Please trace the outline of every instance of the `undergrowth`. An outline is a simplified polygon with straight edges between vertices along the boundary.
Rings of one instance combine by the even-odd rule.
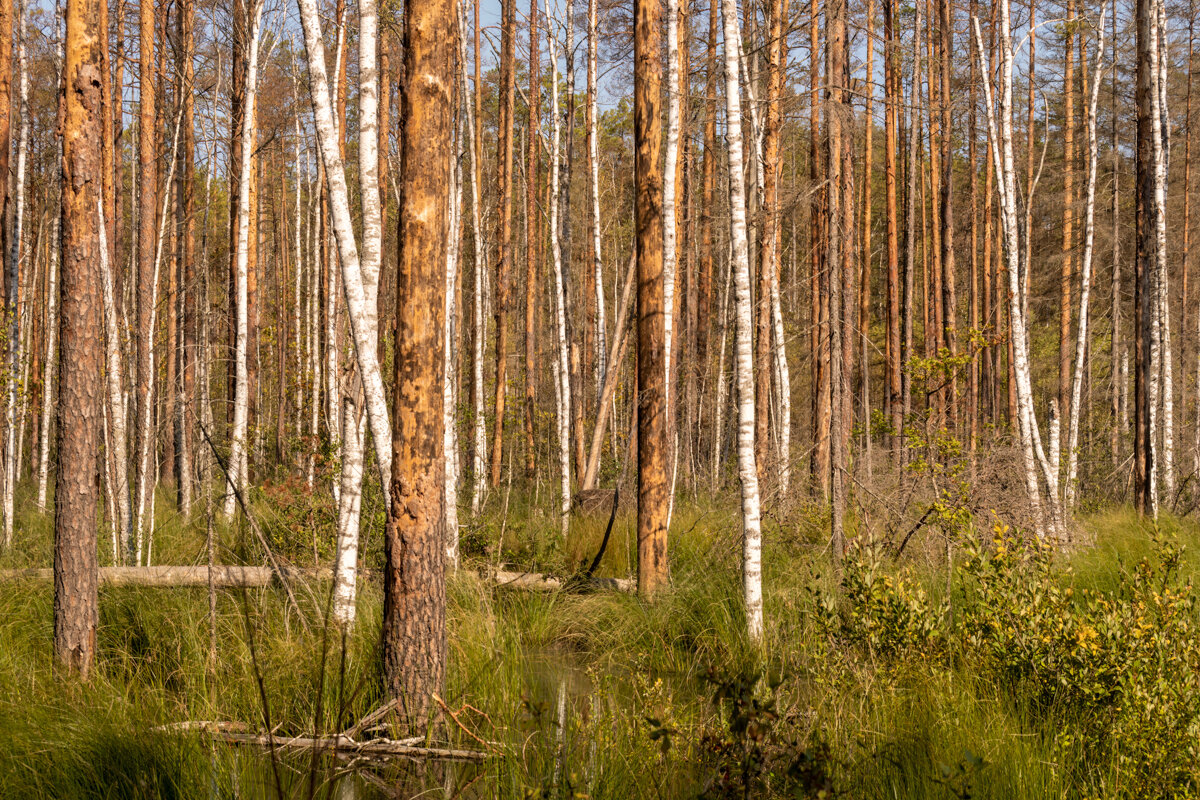
[[[760,649],[746,640],[740,596],[740,530],[729,498],[679,506],[671,529],[671,589],[652,605],[614,591],[544,593],[487,585],[468,573],[485,566],[504,565],[569,576],[591,563],[608,519],[577,519],[562,542],[555,517],[512,497],[507,521],[492,507],[479,521],[464,521],[464,571],[448,579],[448,668],[444,706],[429,723],[429,739],[494,752],[488,764],[368,767],[301,755],[273,763],[261,754],[159,729],[184,720],[238,721],[281,735],[344,730],[383,701],[377,666],[380,594],[372,580],[362,582],[356,628],[345,640],[324,622],[329,586],[319,583],[298,587],[300,614],[288,608],[278,588],[219,592],[215,662],[210,661],[208,602],[204,589],[102,588],[97,671],[85,686],[67,681],[52,667],[52,587],[32,579],[6,583],[0,607],[0,797],[149,798],[316,796],[409,797],[428,791],[466,797],[793,797],[936,798],[1191,797],[1200,791],[1200,638],[1193,578],[1198,532],[1190,523],[1168,520],[1151,529],[1126,510],[1103,511],[1083,521],[1090,545],[1065,552],[1044,548],[995,518],[968,520],[942,558],[894,558],[896,550],[860,543],[834,575],[819,538],[820,508],[769,520],[764,539],[766,640]],[[253,505],[276,549],[300,566],[328,558],[329,520],[318,501],[293,490],[259,492]],[[203,519],[182,520],[159,511],[155,563],[193,563],[203,558]],[[50,520],[33,510],[23,513],[5,568],[49,564]],[[619,514],[598,574],[628,578],[633,570],[633,519]],[[219,529],[222,560],[254,560],[258,544],[241,528]],[[379,542],[365,542],[364,567],[378,567]],[[378,519],[366,520],[366,537],[378,537]]]

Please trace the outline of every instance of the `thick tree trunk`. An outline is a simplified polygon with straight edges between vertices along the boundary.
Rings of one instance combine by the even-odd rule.
[[[423,724],[434,694],[442,692],[446,657],[443,512],[444,468],[443,410],[446,225],[450,182],[453,134],[455,19],[453,0],[409,0],[404,21],[403,127],[400,140],[400,186],[394,386],[399,387],[393,397],[393,498],[384,539],[385,564],[382,651],[386,691],[400,700],[400,712],[413,728]]]
[[[663,176],[660,159],[662,145],[661,36],[663,11],[660,0],[635,0],[634,17],[635,81],[634,102],[637,280],[638,386],[636,397],[637,412],[638,513],[637,526],[639,595],[651,599],[667,582],[667,524],[669,497],[665,351],[663,248]]]
[[[97,498],[96,470],[101,414],[100,303],[96,301],[101,288],[98,227],[101,223],[102,189],[100,139],[103,135],[100,116],[101,82],[98,26],[98,0],[78,0],[68,5],[66,20],[66,56],[62,83],[63,145],[61,168],[62,260],[59,379],[54,560],[54,649],[57,660],[68,670],[87,679],[94,660],[98,619]]]

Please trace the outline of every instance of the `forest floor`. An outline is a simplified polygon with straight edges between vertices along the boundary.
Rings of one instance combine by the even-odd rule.
[[[899,560],[875,547],[853,551],[836,580],[830,572],[820,511],[802,509],[768,523],[764,544],[766,640],[761,650],[746,640],[740,597],[740,532],[732,496],[677,507],[671,541],[672,587],[653,606],[615,590],[546,592],[493,586],[463,572],[448,580],[446,709],[428,728],[428,740],[492,753],[485,763],[353,763],[305,754],[272,761],[260,752],[211,742],[202,734],[158,731],[160,725],[190,720],[240,721],[280,736],[344,730],[381,703],[377,656],[381,593],[372,579],[362,581],[355,632],[344,639],[322,623],[329,585],[314,583],[297,591],[307,628],[277,588],[220,591],[218,599],[217,663],[210,668],[208,601],[205,589],[102,587],[97,670],[86,686],[60,680],[52,666],[52,586],[32,580],[10,581],[0,593],[0,798],[382,797],[698,797],[1019,798],[1196,796],[1200,781],[1200,617],[1192,581],[1200,564],[1200,527],[1167,518],[1153,529],[1122,509],[1094,513],[1081,521],[1092,543],[1067,553],[1024,543],[995,520],[978,520],[967,542],[914,541]],[[555,518],[514,499],[505,521],[498,514],[464,527],[464,568],[496,564],[569,576],[596,553],[607,519],[578,520],[563,542]],[[255,506],[275,544],[298,564],[322,558],[328,531],[264,491]],[[180,521],[162,495],[154,563],[197,563],[203,560],[205,520]],[[13,546],[0,567],[49,566],[51,522],[31,509],[20,518]],[[628,578],[634,550],[631,516],[619,516],[599,574]],[[247,533],[222,529],[222,561],[255,558]],[[378,559],[378,528],[367,526],[363,562]]]

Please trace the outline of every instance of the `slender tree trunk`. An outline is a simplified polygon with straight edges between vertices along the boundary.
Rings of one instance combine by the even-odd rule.
[[[870,319],[872,268],[872,216],[874,104],[875,0],[868,0],[866,11],[867,47],[865,66],[865,89],[866,95],[864,112],[862,213],[858,305],[859,394],[859,407],[862,418],[868,423],[863,426],[862,442],[866,473],[870,477],[872,470],[872,454],[870,380]]]
[[[712,297],[712,282],[714,271],[714,247],[713,224],[718,154],[716,135],[719,66],[717,60],[718,23],[721,4],[710,0],[709,27],[707,45],[706,68],[704,139],[702,163],[702,202],[700,212],[700,259],[697,282],[695,351],[693,357],[702,393],[707,393],[710,374],[709,338],[711,333]],[[708,438],[712,453],[716,453],[720,437],[718,425]],[[696,446],[703,452],[702,442],[698,441]],[[705,406],[700,403],[701,417]],[[704,438],[697,432],[698,440]]]
[[[25,201],[26,168],[29,146],[29,82],[27,50],[28,11],[23,1],[18,8],[18,105],[20,115],[15,178],[15,207],[12,239],[8,262],[10,286],[18,287],[12,292],[9,310],[9,372],[6,423],[7,439],[5,451],[6,458],[3,509],[5,548],[9,547],[12,541],[15,492],[20,470],[19,451],[22,439],[18,434],[18,404],[25,381],[18,378],[25,365],[20,330],[25,317],[19,304],[22,275],[21,270]]]
[[[1076,7],[1075,0],[1067,0],[1064,45],[1064,75],[1063,160],[1062,256],[1060,270],[1059,364],[1058,405],[1064,412],[1071,407],[1072,385],[1071,297],[1075,262],[1075,159],[1075,47]],[[1070,496],[1071,489],[1065,490]],[[1083,70],[1087,65],[1081,64]]]
[[[764,633],[762,597],[761,530],[758,473],[755,461],[755,400],[751,290],[741,125],[742,115],[737,54],[739,37],[737,0],[722,0],[723,31],[725,46],[725,102],[730,192],[730,237],[733,254],[731,268],[736,292],[736,376],[738,392],[737,442],[743,530],[743,590],[748,632],[752,642],[761,643]]]
[[[478,126],[482,124],[477,115],[481,101],[479,47],[480,40],[478,12],[478,0],[474,4],[475,40],[475,77],[473,97],[474,103],[465,103],[467,134],[471,140],[472,232],[474,275],[472,305],[473,329],[472,343],[473,457],[471,507],[473,517],[479,515],[486,486],[486,427],[483,378],[484,346],[486,327],[484,320],[484,279],[487,272],[486,256],[487,252],[482,225],[482,136]],[[462,58],[462,82],[466,84],[466,56],[464,43]]]
[[[562,252],[559,231],[560,175],[559,167],[561,130],[559,111],[557,43],[552,31],[548,37],[551,67],[552,116],[552,133],[550,153],[550,241],[554,272],[553,292],[556,312],[556,330],[557,358],[555,371],[558,399],[557,427],[560,470],[560,505],[562,534],[565,539],[569,532],[571,501],[570,437],[571,407],[570,366],[568,356],[567,307]]]
[[[94,660],[98,619],[97,498],[96,468],[101,422],[100,378],[101,366],[99,304],[95,301],[100,288],[98,236],[102,205],[100,83],[99,3],[95,0],[77,0],[67,5],[65,61],[60,102],[64,104],[61,174],[62,258],[59,381],[54,557],[54,648],[56,659],[69,671],[87,679]],[[0,120],[0,133],[6,132],[6,120]],[[0,34],[9,29],[0,18]],[[7,95],[0,86],[0,101]]]
[[[462,135],[463,127],[461,118],[455,114],[452,149],[451,184],[448,188],[444,318],[443,323],[443,353],[444,371],[442,383],[443,415],[444,485],[443,491],[446,565],[456,571],[459,564],[459,532],[458,509],[459,462],[457,457],[458,443],[455,360],[457,327],[455,318],[456,292],[461,246],[462,169],[461,148],[465,146]],[[460,43],[462,32],[461,7],[453,0],[456,13],[455,34]],[[464,80],[461,91],[454,93],[461,101],[459,108],[467,106]],[[457,41],[454,55],[462,54],[461,45]]]
[[[600,195],[599,188],[598,121],[597,57],[599,32],[598,27],[598,0],[588,0],[587,128],[591,210],[592,247],[596,313],[596,384],[598,394],[606,382],[607,348],[607,337],[606,308],[602,264]]]
[[[515,0],[503,0],[503,17],[500,76],[500,110],[498,151],[499,169],[498,193],[499,199],[499,248],[494,289],[494,303],[496,348],[494,422],[490,469],[490,482],[493,487],[499,487],[501,476],[505,409],[507,382],[507,320],[509,296],[509,278],[513,256],[512,237],[513,137],[515,106]]]
[[[942,323],[943,327],[942,339],[952,359],[958,355],[957,334],[957,302],[953,196],[953,154],[954,126],[952,105],[951,62],[953,55],[953,21],[952,0],[940,0],[940,44],[941,52],[940,75],[941,84],[940,95],[940,178],[940,220],[941,224],[940,245]],[[957,372],[950,375],[947,409],[949,422],[952,428],[957,427],[959,394]]]
[[[135,527],[138,540],[137,552],[133,554],[137,564],[141,566],[141,543],[145,535],[150,494],[155,489],[151,471],[154,465],[153,404],[153,351],[154,341],[152,317],[156,300],[156,289],[154,272],[157,194],[156,102],[154,56],[155,24],[153,0],[139,0],[139,38],[140,42],[138,148],[138,203],[140,211],[137,229],[138,252],[137,265],[137,380],[136,384],[137,410],[135,481]]]
[[[852,321],[847,312],[851,302],[846,279],[852,268],[853,239],[852,216],[853,191],[850,164],[847,91],[849,84],[845,0],[828,0],[826,7],[826,64],[828,113],[826,145],[826,174],[828,182],[827,251],[826,263],[829,307],[830,353],[829,399],[831,411],[830,460],[831,540],[832,556],[835,564],[840,562],[845,546],[844,534],[846,450],[848,379],[849,366],[843,339],[846,329],[853,330]]]
[[[902,102],[900,38],[897,28],[895,0],[883,0],[885,52],[885,173],[887,261],[887,333],[885,355],[887,378],[887,390],[885,396],[885,411],[888,416],[890,432],[890,448],[895,460],[902,445],[903,405],[901,390],[902,365],[900,307],[901,288],[899,258],[899,226],[897,196],[897,160],[900,106]]]
[[[537,281],[541,223],[538,202],[540,164],[538,153],[541,143],[539,128],[541,109],[540,61],[541,57],[538,30],[539,0],[531,0],[529,16],[529,89],[527,100],[528,109],[526,183],[526,205],[525,222],[526,244],[525,351],[524,390],[525,470],[527,479],[533,481],[536,474],[536,454],[535,431],[537,352],[536,342],[538,302]]]
[[[316,128],[330,201],[330,209],[341,268],[341,278],[360,378],[363,384],[367,419],[373,443],[382,486],[391,487],[390,467],[392,461],[390,427],[376,341],[377,325],[374,316],[379,279],[381,238],[378,215],[364,229],[363,259],[360,263],[350,212],[345,174],[333,121],[323,43],[321,39],[315,0],[301,0],[300,6],[308,56]],[[373,103],[368,124],[368,138],[373,144],[378,121]],[[377,161],[369,171],[373,181],[377,181]],[[383,491],[385,508],[390,507],[390,491]],[[373,182],[370,187],[373,197],[379,194]],[[373,73],[369,80],[378,81]]]
[[[198,311],[195,254],[195,211],[194,188],[195,181],[194,100],[194,8],[191,0],[182,0],[178,14],[180,97],[182,104],[182,145],[177,173],[177,207],[180,248],[179,278],[181,318],[183,331],[182,344],[176,355],[180,380],[175,428],[179,508],[186,519],[191,513],[194,483],[192,450],[195,439],[195,367]],[[296,342],[298,351],[299,337],[297,327]]]
[[[1067,509],[1073,508],[1077,496],[1078,452],[1082,390],[1084,379],[1085,354],[1089,345],[1089,303],[1095,227],[1095,194],[1098,165],[1098,149],[1096,133],[1096,115],[1104,50],[1103,10],[1098,27],[1099,37],[1096,66],[1093,72],[1092,91],[1086,114],[1088,157],[1084,213],[1084,246],[1082,255],[1078,329],[1069,417],[1068,452],[1068,470],[1064,487]],[[1081,69],[1086,71],[1087,64],[1081,61]]]
[[[227,492],[224,500],[223,517],[230,519],[236,507],[237,494],[243,492],[248,483],[243,467],[246,457],[249,416],[250,388],[247,365],[250,318],[248,306],[249,285],[250,193],[250,177],[253,167],[253,150],[251,146],[255,116],[256,90],[259,55],[258,39],[261,26],[262,0],[236,0],[253,3],[248,15],[249,32],[246,41],[248,51],[245,84],[245,103],[242,115],[242,137],[236,242],[236,319],[234,410],[227,475]]]
[[[455,19],[453,0],[408,0],[404,22],[403,126],[400,139],[400,186],[394,386],[407,388],[394,394],[392,503],[384,541],[385,561],[382,649],[386,692],[400,700],[400,712],[413,728],[423,724],[434,694],[442,691],[446,658],[443,512],[444,474],[443,404],[445,287],[446,207],[449,198],[453,134]]]

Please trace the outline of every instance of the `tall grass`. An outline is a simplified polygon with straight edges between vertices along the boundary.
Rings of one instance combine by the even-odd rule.
[[[762,650],[746,641],[740,594],[740,537],[735,503],[716,500],[678,507],[671,533],[672,588],[652,606],[616,591],[547,593],[490,586],[464,572],[449,577],[446,708],[429,726],[430,739],[479,749],[476,736],[492,744],[495,756],[484,766],[400,764],[357,770],[331,759],[289,757],[274,767],[262,754],[155,729],[182,720],[236,720],[283,735],[343,730],[382,701],[377,665],[380,589],[368,580],[361,588],[356,628],[346,640],[322,624],[329,586],[314,584],[299,593],[307,629],[274,589],[222,590],[218,597],[217,662],[210,665],[207,598],[204,589],[102,588],[97,671],[86,686],[57,675],[52,660],[52,596],[48,582],[9,582],[0,590],[0,797],[124,798],[255,797],[360,796],[448,791],[470,797],[586,796],[593,798],[812,795],[825,788],[847,797],[911,798],[944,797],[1013,798],[1123,796],[1121,776],[1112,762],[1097,763],[1070,733],[1073,712],[1038,704],[952,647],[890,659],[830,640],[815,619],[836,588],[823,548],[794,523],[768,525],[764,546],[767,636]],[[488,516],[463,531],[468,568],[500,563],[563,575],[577,572],[597,552],[607,519],[577,519],[563,542],[553,515],[514,501],[509,520]],[[1153,553],[1149,531],[1131,513],[1116,509],[1085,520],[1090,544],[1063,555],[1056,582],[1111,593],[1127,578],[1126,566]],[[320,559],[328,529],[262,495],[254,502],[276,542],[297,563]],[[175,519],[163,497],[156,536],[156,563],[193,563],[203,557],[203,521]],[[5,567],[49,565],[52,534],[47,517],[28,509],[19,519],[15,547],[0,558]],[[619,515],[599,573],[626,578],[634,571],[633,518]],[[939,597],[945,586],[944,566],[884,565]],[[224,559],[254,558],[255,546],[235,528],[220,531]],[[1186,543],[1200,539],[1192,524],[1168,520],[1162,527]],[[379,542],[365,543],[366,567],[378,566]]]

